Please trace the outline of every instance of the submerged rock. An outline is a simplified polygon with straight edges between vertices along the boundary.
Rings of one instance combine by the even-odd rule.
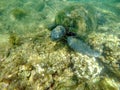
[[[83,54],[85,54],[91,56],[97,57],[100,56],[100,52],[98,52],[90,48],[90,46],[89,46],[85,43],[79,39],[78,39],[74,37],[70,36],[71,37],[67,37],[67,41],[69,46],[74,50]]]

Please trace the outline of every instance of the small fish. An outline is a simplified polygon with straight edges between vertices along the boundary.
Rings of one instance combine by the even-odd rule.
[[[69,46],[74,50],[81,53],[89,56],[98,57],[100,56],[100,52],[98,52],[90,48],[90,46],[89,46],[85,43],[79,39],[76,38],[72,36],[68,36],[70,37],[67,37],[67,41]]]

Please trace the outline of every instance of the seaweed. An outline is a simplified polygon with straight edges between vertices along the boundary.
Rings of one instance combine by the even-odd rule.
[[[11,13],[12,13],[13,17],[18,20],[22,20],[27,14],[28,13],[24,10],[19,8],[14,8],[16,9],[13,9]]]
[[[11,32],[9,38],[9,42],[12,48],[13,47],[18,46],[22,44],[21,41],[20,37],[15,33],[13,32]]]

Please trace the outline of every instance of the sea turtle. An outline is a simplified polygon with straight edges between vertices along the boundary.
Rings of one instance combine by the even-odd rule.
[[[63,38],[65,38],[69,46],[74,50],[81,53],[86,54],[90,56],[98,57],[100,54],[100,53],[90,48],[90,46],[85,43],[83,39],[87,37],[87,36],[90,32],[95,30],[97,25],[95,24],[97,23],[95,18],[97,18],[93,15],[94,13],[94,9],[92,8],[88,5],[89,6],[81,5],[72,5],[74,6],[70,6],[66,8],[58,13],[55,19],[55,25],[51,32],[51,39],[55,41],[55,40],[59,40]]]

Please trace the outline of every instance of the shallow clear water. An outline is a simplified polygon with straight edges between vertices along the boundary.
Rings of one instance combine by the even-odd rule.
[[[0,0],[0,73],[1,71],[0,78],[0,90],[14,90],[12,89],[19,90],[57,90],[56,88],[60,88],[58,90],[81,90],[79,89],[81,86],[82,90],[93,90],[94,84],[96,85],[95,90],[119,90],[120,88],[120,30],[120,0]],[[65,40],[54,42],[50,39],[51,27],[55,22],[56,16],[65,8],[76,4],[82,6],[81,11],[83,10],[86,13],[90,13],[85,16],[82,12],[80,13],[82,17],[81,21],[78,22],[80,23],[78,26],[79,31],[75,32],[84,42],[87,48],[87,45],[101,53],[101,56],[98,58],[93,57],[93,58],[82,55],[82,53],[78,53],[81,55],[77,55],[73,48],[71,49]],[[89,58],[91,63],[87,65],[91,74],[87,77],[86,75],[87,70],[83,69],[79,69],[82,65],[79,66],[76,61],[78,58],[83,61],[87,59],[85,62],[89,63]],[[59,68],[61,64],[55,65],[54,61],[58,60],[58,64],[61,59],[66,60],[70,59],[70,67],[66,63],[62,64],[64,68],[61,69],[66,69],[65,76],[59,72]],[[34,76],[36,72],[40,74],[45,80],[41,84],[41,80],[34,84],[33,76]],[[92,79],[93,81],[89,82],[85,81],[84,85],[80,83],[90,76],[94,76],[93,73],[97,77],[98,75],[100,79]],[[28,71],[31,75],[30,79],[26,83],[25,80],[26,78],[23,73],[21,69]],[[37,89],[25,89],[23,84],[30,83],[26,88],[33,84],[34,88],[36,84],[39,88]],[[69,71],[68,68],[72,68],[70,75],[71,77],[73,74],[72,82],[69,78],[64,78]],[[37,69],[32,71],[28,69],[26,70],[26,65],[30,66],[30,65]],[[26,60],[27,63],[23,64],[20,63],[16,65],[17,60]],[[47,72],[46,77],[40,73],[43,67]],[[94,59],[97,63],[95,67],[91,64]],[[94,73],[92,71],[96,66],[99,71]],[[62,80],[66,79],[61,83],[59,78],[58,83],[56,77],[62,78]],[[64,22],[60,22],[58,20],[57,24],[62,24],[67,27]],[[81,73],[82,71],[83,76],[86,76],[81,78],[77,73]],[[80,50],[85,52],[86,48],[79,47]],[[69,87],[68,89],[66,85],[63,89],[62,87],[66,82]],[[55,70],[49,72],[49,68],[54,68]],[[88,30],[86,31],[83,30],[87,28],[93,29],[90,31]],[[86,82],[89,87],[83,89],[83,86],[86,86]],[[69,11],[64,13],[69,17]],[[18,80],[18,83],[22,82],[21,86],[15,82]],[[15,78],[21,74],[22,78]],[[82,20],[88,21],[81,24]],[[87,19],[92,17],[91,21]],[[74,44],[73,46],[78,46],[80,45]],[[103,88],[99,89],[103,84]],[[44,85],[41,88],[38,86]],[[48,66],[44,64],[47,62]],[[17,71],[19,67],[20,72]],[[46,80],[49,78],[48,83]],[[37,79],[40,76],[36,76]],[[53,72],[56,70],[55,74]],[[6,76],[3,75],[6,73]],[[75,47],[75,49],[79,49],[77,48]],[[76,60],[72,60],[75,58]],[[58,73],[56,73],[58,69]],[[51,77],[53,78],[51,81]],[[92,86],[90,83],[92,82]],[[40,63],[43,62],[43,64]],[[40,82],[40,85],[38,83]],[[63,20],[65,19],[60,19]],[[97,66],[98,63],[98,68]],[[25,73],[26,76],[26,71]]]

